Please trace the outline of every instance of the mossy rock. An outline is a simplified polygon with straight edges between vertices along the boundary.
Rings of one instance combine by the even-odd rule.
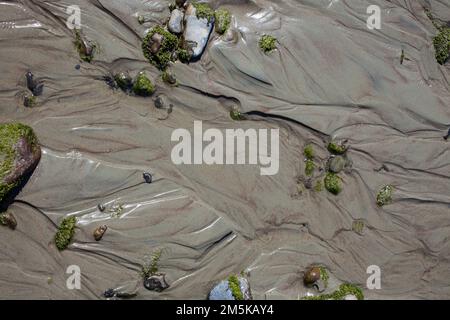
[[[140,72],[137,77],[133,85],[133,91],[136,95],[141,96],[150,96],[155,92],[155,88],[153,84],[149,78],[142,72]]]
[[[446,63],[448,61],[450,54],[450,28],[448,27],[441,27],[438,34],[433,38],[433,42],[435,50],[435,54],[437,62],[442,65]]]
[[[219,9],[215,11],[215,28],[216,32],[220,34],[224,34],[226,32],[230,25],[231,21],[231,15],[229,11],[225,9]]]
[[[311,160],[314,159],[315,153],[312,144],[309,144],[304,147],[303,153],[306,158],[307,159]]]
[[[337,195],[342,191],[341,182],[341,178],[337,175],[333,173],[329,172],[328,172],[324,180],[324,184],[326,189],[331,193],[335,195]]]
[[[276,49],[276,45],[277,39],[274,37],[270,35],[264,35],[260,38],[259,42],[259,46],[261,50],[265,53],[269,53],[274,50]]]
[[[171,60],[172,54],[177,48],[179,42],[178,37],[166,30],[161,26],[157,25],[148,32],[143,40],[142,47],[143,52],[145,57],[154,65],[161,70],[165,70]],[[157,40],[152,36],[157,35],[161,36]],[[154,42],[158,42],[156,46]]]
[[[132,79],[128,74],[124,72],[120,72],[114,76],[114,79],[116,83],[119,88],[126,92],[129,92],[131,89],[133,85],[133,83]]]
[[[377,195],[376,201],[378,206],[383,206],[392,202],[392,196],[394,189],[391,185],[386,185],[380,189]]]
[[[15,188],[20,186],[28,174],[32,173],[39,161],[41,156],[41,150],[38,144],[38,140],[31,127],[20,123],[9,123],[7,124],[0,124],[0,203],[2,203]]]
[[[85,39],[82,35],[79,30],[75,29],[75,39],[74,43],[77,50],[79,54],[81,60],[82,60],[89,63],[93,60],[95,52],[98,46],[94,43]]]
[[[75,233],[75,228],[77,220],[76,217],[72,216],[71,217],[67,217],[63,219],[59,226],[58,230],[55,236],[55,243],[59,251],[66,249],[68,245],[69,245]]]
[[[347,150],[347,147],[334,141],[333,141],[329,143],[327,147],[329,152],[334,153],[332,154],[340,155],[344,154]]]
[[[307,159],[305,163],[305,175],[308,176],[312,176],[314,172],[315,168],[315,165],[313,161],[309,159]]]
[[[237,121],[246,120],[245,114],[244,116],[238,109],[234,108],[230,111],[230,115],[231,119]]]
[[[199,3],[195,1],[191,4],[195,7],[196,11],[195,10],[197,18],[201,19],[204,18],[208,20],[208,22],[211,22],[213,19],[215,15],[215,13],[213,9],[206,3]]]

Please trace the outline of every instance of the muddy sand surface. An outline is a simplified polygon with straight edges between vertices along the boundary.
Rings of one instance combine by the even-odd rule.
[[[144,58],[140,45],[147,30],[169,17],[169,1],[155,0],[0,1],[0,122],[20,121],[33,127],[44,151],[37,169],[9,209],[17,217],[17,230],[0,229],[0,298],[77,299],[101,299],[105,289],[122,287],[138,293],[135,299],[204,299],[214,284],[233,273],[246,272],[255,299],[297,299],[307,294],[301,278],[306,267],[318,263],[329,269],[331,285],[346,282],[362,286],[366,299],[450,299],[450,143],[441,138],[450,126],[450,68],[436,63],[432,41],[436,31],[422,7],[430,5],[434,16],[450,21],[450,3],[445,0],[420,1],[416,0],[299,0],[209,1],[213,8],[226,7],[232,14],[236,41],[228,41],[214,33],[200,61],[191,64],[175,63],[172,68],[180,84],[174,88],[161,81],[160,72]],[[261,176],[257,165],[173,165],[170,155],[174,143],[169,140],[175,128],[193,129],[194,120],[202,120],[204,128],[280,128],[280,169],[277,175]],[[298,177],[304,174],[303,147],[312,142],[319,162],[330,156],[325,145],[331,139],[348,140],[352,168],[342,173],[343,190],[339,195],[298,188]],[[141,70],[148,72],[156,83],[157,94],[148,98],[130,96],[106,86],[102,76],[125,70],[134,76]],[[100,50],[91,63],[81,62],[73,44],[74,32],[66,27],[66,6],[79,5],[82,11],[82,33],[97,43]],[[157,249],[163,249],[159,265],[171,287],[160,293],[145,290],[139,274],[142,265]],[[59,221],[70,214],[79,217],[74,242],[64,251],[57,251],[53,240]],[[34,108],[23,107],[24,75],[29,69],[46,85]],[[368,5],[377,4],[382,8],[382,29],[370,31],[366,26]],[[66,267],[77,264],[82,272],[81,290],[66,289]],[[367,266],[378,265],[383,273],[381,290],[366,289]],[[267,33],[278,38],[278,49],[266,55],[257,47],[260,36]],[[379,188],[388,184],[395,187],[392,203],[380,208],[375,200]],[[165,121],[166,111],[154,108],[153,100],[158,93],[167,95],[174,109]],[[247,121],[233,121],[228,114],[233,106],[249,114]],[[92,231],[103,223],[109,227],[101,242],[94,241]],[[124,208],[119,216],[97,210],[97,204]],[[153,173],[153,183],[147,185],[141,177],[144,170]],[[352,230],[353,221],[364,221],[364,230],[359,233]],[[144,15],[147,21],[140,25],[137,16]],[[402,48],[407,59],[400,65]]]

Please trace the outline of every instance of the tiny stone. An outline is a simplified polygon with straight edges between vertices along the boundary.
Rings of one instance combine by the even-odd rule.
[[[160,292],[169,287],[165,279],[165,275],[163,274],[155,274],[145,278],[144,283],[144,287],[149,290],[153,291]]]
[[[114,289],[107,289],[103,294],[105,298],[111,298],[115,296],[115,292]]]
[[[152,183],[152,175],[149,173],[148,172],[144,172],[143,175],[143,177],[146,183]]]
[[[76,66],[75,64],[75,69],[78,70],[80,70],[81,67],[78,63]]]
[[[105,207],[103,204],[98,204],[98,206],[97,207],[100,212],[104,212],[106,208]]]

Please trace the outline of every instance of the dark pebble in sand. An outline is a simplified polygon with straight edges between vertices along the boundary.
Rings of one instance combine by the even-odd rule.
[[[107,290],[103,293],[103,296],[106,298],[111,298],[115,296],[115,290],[113,289],[109,289]]]
[[[448,140],[448,139],[450,136],[450,128],[449,128],[446,136],[442,137],[446,140]]]
[[[100,212],[106,211],[104,210],[106,209],[105,206],[103,204],[98,204],[98,206],[97,207]]]
[[[152,183],[152,180],[153,178],[151,174],[147,172],[144,172],[143,175],[143,177],[146,183]]]
[[[155,274],[144,279],[144,287],[149,290],[153,291],[160,292],[169,287],[165,279],[165,275],[163,274]]]
[[[75,69],[78,70],[80,70],[81,67],[78,63],[76,66],[75,64]]]

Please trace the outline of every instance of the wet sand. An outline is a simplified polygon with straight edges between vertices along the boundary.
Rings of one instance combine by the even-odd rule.
[[[230,10],[238,36],[236,42],[227,42],[214,33],[200,62],[172,66],[180,86],[172,88],[162,82],[159,71],[145,60],[140,45],[147,29],[169,17],[168,1],[108,0],[25,1],[0,2],[0,122],[20,121],[33,126],[43,149],[41,161],[30,180],[10,208],[18,222],[17,230],[0,229],[0,298],[53,299],[100,299],[104,290],[124,286],[137,289],[137,299],[205,299],[212,286],[230,274],[247,271],[254,299],[297,299],[305,294],[301,273],[311,264],[321,264],[329,268],[331,284],[349,282],[361,286],[367,299],[450,299],[450,143],[442,139],[450,125],[450,67],[436,64],[431,38],[437,33],[422,7],[428,1],[375,1],[382,9],[382,30],[368,30],[366,9],[373,1],[290,0],[210,1],[215,9],[221,5]],[[175,166],[171,161],[171,132],[177,128],[192,129],[194,120],[202,120],[205,128],[280,128],[280,172],[274,176],[260,176],[258,166]],[[343,175],[343,191],[340,195],[306,190],[297,195],[297,177],[303,174],[303,146],[313,142],[318,158],[324,161],[328,156],[325,143],[331,139],[348,139],[353,167]],[[100,77],[129,69],[132,76],[145,69],[156,82],[157,94],[165,93],[175,107],[167,120],[159,120],[166,112],[155,108],[152,99],[135,97],[110,89]],[[82,8],[82,32],[101,47],[91,64],[81,63],[73,44],[73,32],[65,26],[67,6],[77,4]],[[145,290],[139,275],[141,265],[155,250],[164,248],[159,267],[171,287],[161,293]],[[58,252],[53,241],[57,224],[66,215],[76,215],[79,221],[75,239],[66,251]],[[25,108],[21,98],[26,87],[24,74],[30,70],[46,84],[35,108]],[[66,267],[75,264],[82,269],[81,291],[66,289]],[[383,273],[381,290],[365,289],[368,265],[378,265]],[[376,192],[386,183],[395,186],[394,203],[381,208],[376,205]],[[258,49],[258,38],[266,32],[278,37],[278,49],[267,56]],[[450,21],[450,4],[443,1],[431,1],[433,15]],[[117,219],[98,211],[97,204],[123,204],[124,212]],[[251,114],[248,121],[235,122],[228,117],[231,105]],[[108,231],[100,242],[93,240],[92,231],[101,224],[108,224]],[[362,235],[352,231],[352,223],[359,218],[366,223]],[[153,172],[154,182],[146,185],[142,178],[142,171]],[[136,18],[144,14],[148,22],[140,25]],[[409,60],[399,63],[402,48]]]

